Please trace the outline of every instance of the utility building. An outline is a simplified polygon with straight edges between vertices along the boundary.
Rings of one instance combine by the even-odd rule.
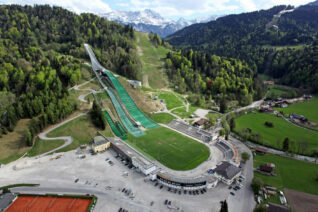
[[[96,136],[93,141],[92,146],[92,150],[93,148],[94,153],[96,153],[104,151],[110,147],[110,142],[103,137],[101,136]]]

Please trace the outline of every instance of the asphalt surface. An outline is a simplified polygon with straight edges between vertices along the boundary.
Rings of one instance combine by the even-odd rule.
[[[64,140],[65,142],[64,144],[50,151],[37,156],[38,157],[42,157],[56,151],[61,149],[69,145],[73,142],[73,138],[71,136],[53,137],[47,137],[47,134],[65,124],[79,117],[87,114],[88,112],[84,113],[82,113],[63,122],[53,127],[46,131],[39,134],[38,133],[38,137],[42,140]]]

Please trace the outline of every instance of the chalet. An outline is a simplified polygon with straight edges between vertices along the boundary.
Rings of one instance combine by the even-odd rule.
[[[204,124],[210,120],[202,118],[201,119],[195,122],[194,122],[193,126],[200,127],[204,126]]]
[[[267,164],[260,165],[259,167],[259,171],[267,174],[273,174],[275,167],[275,165],[271,163],[267,163]]]

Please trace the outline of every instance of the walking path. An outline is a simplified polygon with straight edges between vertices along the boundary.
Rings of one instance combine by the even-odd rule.
[[[295,159],[305,161],[307,161],[318,164],[318,159],[312,157],[301,155],[291,153],[287,153],[282,151],[267,147],[253,143],[248,141],[247,144],[250,147],[260,147],[267,150],[267,152],[273,154],[281,156]]]
[[[69,145],[73,142],[73,138],[71,136],[53,137],[47,137],[47,134],[65,124],[75,119],[87,114],[89,112],[84,112],[86,113],[81,113],[78,115],[67,120],[66,120],[44,132],[43,132],[38,135],[41,140],[65,140],[65,143],[62,145],[54,149],[49,151],[49,152],[44,153],[36,157],[42,157],[56,151],[61,149]]]
[[[73,138],[71,136],[53,137],[47,137],[47,134],[65,124],[88,113],[88,111],[81,113],[76,116],[73,117],[62,122],[51,128],[46,131],[43,132],[37,135],[42,140],[64,140],[65,142],[64,144],[54,149],[42,154],[37,156],[38,157],[42,157],[56,151],[61,149],[69,145],[73,142]],[[80,89],[80,87],[94,80],[95,78],[92,79],[83,83],[79,85],[76,85],[69,89],[70,90],[81,90],[90,91],[89,93],[81,95],[78,97],[79,101],[81,101],[87,103],[89,102],[86,100],[85,99],[86,96],[91,94],[94,93],[102,92],[102,90],[98,91],[96,91],[90,88],[84,89]]]

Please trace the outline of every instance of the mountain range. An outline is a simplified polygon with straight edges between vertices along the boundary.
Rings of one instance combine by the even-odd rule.
[[[141,11],[121,11],[115,10],[108,13],[99,14],[99,16],[106,18],[109,20],[117,22],[123,24],[133,26],[135,30],[142,32],[147,32],[147,33],[151,32],[156,33],[161,37],[166,37],[183,28],[190,25],[198,23],[206,23],[210,21],[216,20],[220,16],[212,15],[208,17],[200,18],[191,20],[187,20],[183,18],[179,18],[177,21],[170,19],[164,18],[158,13],[150,9],[146,9]]]

